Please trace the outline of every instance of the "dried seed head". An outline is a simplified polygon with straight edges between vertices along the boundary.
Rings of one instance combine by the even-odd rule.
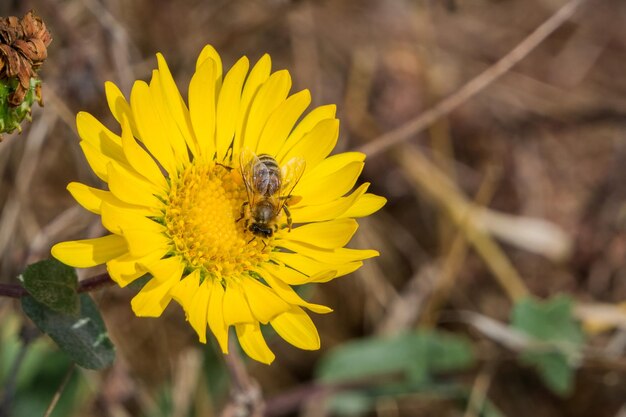
[[[37,71],[47,57],[47,48],[52,39],[43,21],[30,10],[22,19],[13,16],[0,19],[0,141],[2,132],[11,132],[16,129],[21,132],[20,124],[24,118],[30,120],[31,107],[36,100],[42,106],[41,83],[37,76]]]
[[[36,73],[47,56],[47,48],[52,39],[43,21],[30,10],[22,19],[13,16],[5,18],[0,18],[0,80],[5,79],[17,78],[19,82],[14,91],[8,98],[10,106],[18,106],[22,103],[31,84],[30,79],[38,77]]]

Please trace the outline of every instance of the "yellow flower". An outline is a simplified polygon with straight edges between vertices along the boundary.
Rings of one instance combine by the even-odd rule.
[[[136,316],[159,317],[172,299],[180,304],[201,342],[205,343],[207,324],[226,354],[229,327],[233,326],[243,350],[253,359],[269,364],[275,358],[261,334],[260,324],[270,324],[281,337],[298,348],[312,350],[320,348],[319,333],[303,308],[318,313],[329,313],[330,307],[305,302],[291,286],[328,281],[359,269],[362,260],[379,254],[375,251],[344,248],[358,227],[354,218],[369,215],[383,206],[386,199],[367,193],[368,183],[351,191],[363,167],[364,153],[350,152],[328,156],[335,146],[339,128],[334,105],[319,106],[301,118],[311,100],[308,89],[289,96],[292,81],[287,70],[271,72],[271,58],[265,54],[249,72],[249,59],[242,57],[223,78],[221,58],[211,45],[202,49],[188,91],[188,105],[183,101],[164,58],[157,53],[158,69],[153,71],[150,83],[135,81],[129,103],[113,83],[105,83],[108,106],[122,129],[119,137],[86,112],[77,114],[77,126],[86,159],[97,176],[109,185],[106,191],[71,182],[67,188],[81,206],[101,216],[102,224],[111,233],[101,238],[63,242],[52,247],[52,256],[69,265],[85,268],[105,263],[110,275],[122,288],[147,273],[152,277],[131,302]],[[287,219],[283,210],[276,218],[279,229],[268,238],[250,232],[250,206],[239,157],[244,152],[271,155],[280,167],[295,157],[305,162],[304,172],[286,202],[295,226],[291,230],[285,226]],[[242,205],[248,214],[242,219]]]

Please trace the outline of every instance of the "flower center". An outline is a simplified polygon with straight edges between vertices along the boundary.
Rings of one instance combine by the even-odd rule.
[[[204,273],[218,278],[238,276],[257,264],[268,261],[271,247],[244,229],[244,220],[239,220],[242,205],[247,199],[247,194],[238,170],[224,167],[213,162],[198,162],[190,165],[176,178],[171,180],[171,187],[166,206],[164,220],[167,231],[175,246],[175,252],[186,261],[188,269],[200,269]]]

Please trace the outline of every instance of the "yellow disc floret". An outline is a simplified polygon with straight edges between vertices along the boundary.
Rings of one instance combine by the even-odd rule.
[[[252,239],[251,234],[245,231],[242,223],[239,219],[242,203],[248,199],[238,171],[213,162],[197,162],[186,167],[177,178],[171,179],[171,187],[165,210],[164,221],[167,231],[175,246],[175,252],[185,260],[189,269],[199,269],[203,272],[218,278],[237,276],[262,262],[266,262],[269,258],[270,247],[257,239]]]

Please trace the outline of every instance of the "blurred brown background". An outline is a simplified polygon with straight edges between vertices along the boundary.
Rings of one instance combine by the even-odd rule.
[[[385,209],[362,222],[353,246],[377,248],[382,255],[349,277],[309,290],[306,296],[335,308],[334,314],[314,317],[322,338],[321,352],[302,352],[275,338],[270,341],[278,359],[271,367],[250,363],[250,372],[259,382],[267,399],[288,395],[299,387],[306,394],[317,361],[327,350],[350,339],[420,326],[443,328],[471,338],[480,359],[472,370],[443,377],[459,380],[483,393],[507,416],[626,416],[625,346],[626,255],[626,1],[592,0],[508,73],[410,141],[414,146],[369,156],[362,180],[372,182],[371,191],[389,198]],[[155,52],[163,52],[184,96],[200,49],[209,42],[217,48],[227,69],[244,53],[253,61],[270,52],[274,69],[288,68],[293,76],[293,91],[310,88],[314,105],[336,103],[343,128],[337,151],[354,150],[427,110],[502,57],[559,8],[565,0],[210,0],[3,0],[0,15],[22,15],[30,9],[42,16],[54,38],[41,73],[45,107],[34,110],[33,121],[21,135],[8,135],[0,145],[0,280],[11,283],[28,262],[48,257],[50,245],[63,239],[100,235],[99,219],[76,207],[65,187],[70,180],[99,185],[79,150],[73,117],[79,110],[88,110],[110,127],[115,127],[104,97],[103,81],[112,80],[128,95],[134,79],[148,79],[156,65]],[[161,392],[167,390],[175,417],[217,415],[228,391],[210,372],[205,346],[200,346],[179,309],[170,307],[162,319],[135,319],[128,304],[134,290],[111,288],[95,294],[119,353],[114,368],[100,373],[82,372],[87,388],[73,409],[71,416],[156,416]],[[581,363],[572,395],[560,397],[550,392],[532,369],[518,363],[506,342],[475,327],[470,311],[505,323],[513,306],[503,287],[519,278],[531,293],[541,298],[567,292],[577,301],[577,316],[589,325],[591,315],[607,327],[587,335],[594,357]],[[440,396],[418,393],[382,399],[367,415],[394,416],[475,416],[465,403]],[[479,243],[466,238],[467,227],[453,221],[455,210],[484,207],[481,216],[467,218],[480,232]],[[305,394],[299,411],[290,409],[288,415],[327,415]],[[1,299],[0,320],[19,318],[19,304]],[[410,165],[429,168],[416,179]],[[441,177],[450,179],[453,188],[439,188]],[[493,269],[504,258],[505,268]],[[421,158],[411,161],[415,148]]]

